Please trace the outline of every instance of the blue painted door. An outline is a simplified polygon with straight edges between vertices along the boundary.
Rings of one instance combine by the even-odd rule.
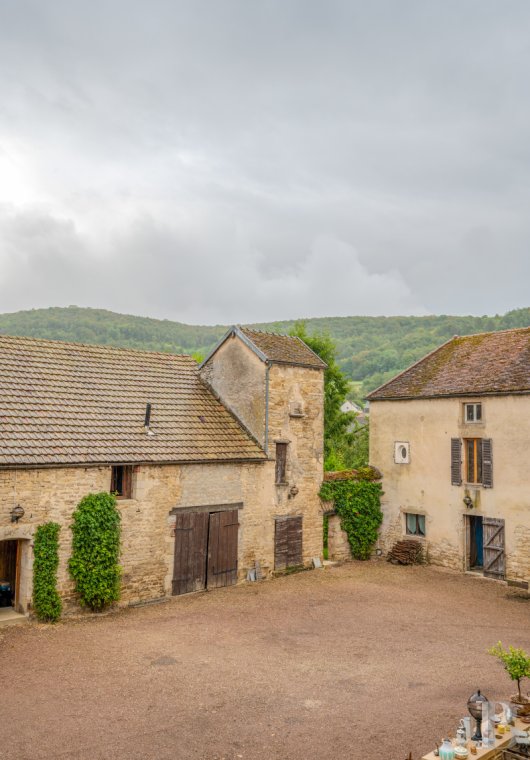
[[[475,517],[474,519],[475,539],[474,543],[475,543],[476,552],[475,567],[483,567],[483,526],[482,517]]]

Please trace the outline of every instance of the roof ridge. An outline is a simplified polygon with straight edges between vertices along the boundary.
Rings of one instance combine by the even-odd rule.
[[[72,346],[78,348],[85,348],[106,351],[114,351],[133,354],[170,357],[188,358],[195,362],[192,355],[183,353],[179,354],[170,352],[154,351],[147,349],[130,348],[111,345],[98,343],[86,343],[71,341],[64,341],[56,339],[40,338],[32,336],[20,336],[0,333],[0,341],[4,339],[20,341],[28,341],[34,343],[42,343],[46,345],[57,346]]]
[[[462,339],[478,337],[482,336],[502,334],[526,331],[530,331],[530,324],[529,326],[516,328],[508,328],[501,330],[495,330],[487,331],[476,333],[472,333],[453,337],[463,338]]]
[[[244,326],[238,325],[241,330],[248,330],[249,332],[253,332],[265,335],[272,335],[276,337],[294,338],[299,337],[283,333],[279,333],[266,330],[262,330],[254,328],[248,326]]]

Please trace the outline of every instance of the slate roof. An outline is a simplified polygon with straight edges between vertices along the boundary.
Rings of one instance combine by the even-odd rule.
[[[298,337],[260,331],[241,326],[239,329],[270,362],[277,363],[296,365],[319,369],[324,369],[328,366]]]
[[[228,411],[200,381],[196,362],[189,356],[158,353],[17,337],[0,336],[0,466],[118,463],[220,461],[265,459],[265,454]],[[152,404],[150,435],[143,429],[147,401]]]
[[[456,396],[512,394],[517,393],[530,393],[530,327],[519,329],[455,337],[391,380],[368,395],[369,400],[384,400]]]

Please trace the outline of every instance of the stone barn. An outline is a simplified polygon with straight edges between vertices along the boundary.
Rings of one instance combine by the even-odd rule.
[[[264,576],[290,566],[307,564],[322,552],[322,513],[318,493],[323,473],[323,388],[325,364],[298,338],[233,327],[200,366],[188,356],[15,337],[0,336],[0,582],[11,589],[13,606],[21,613],[32,612],[32,539],[37,526],[51,520],[61,525],[58,587],[66,610],[76,609],[77,601],[67,567],[71,549],[71,516],[81,498],[90,492],[115,492],[122,519],[122,605],[236,583],[250,575]]]

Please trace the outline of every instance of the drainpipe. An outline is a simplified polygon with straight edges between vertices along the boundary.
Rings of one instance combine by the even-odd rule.
[[[266,368],[265,397],[265,431],[264,444],[265,452],[268,457],[268,434],[269,412],[269,381],[270,363],[267,361]]]

